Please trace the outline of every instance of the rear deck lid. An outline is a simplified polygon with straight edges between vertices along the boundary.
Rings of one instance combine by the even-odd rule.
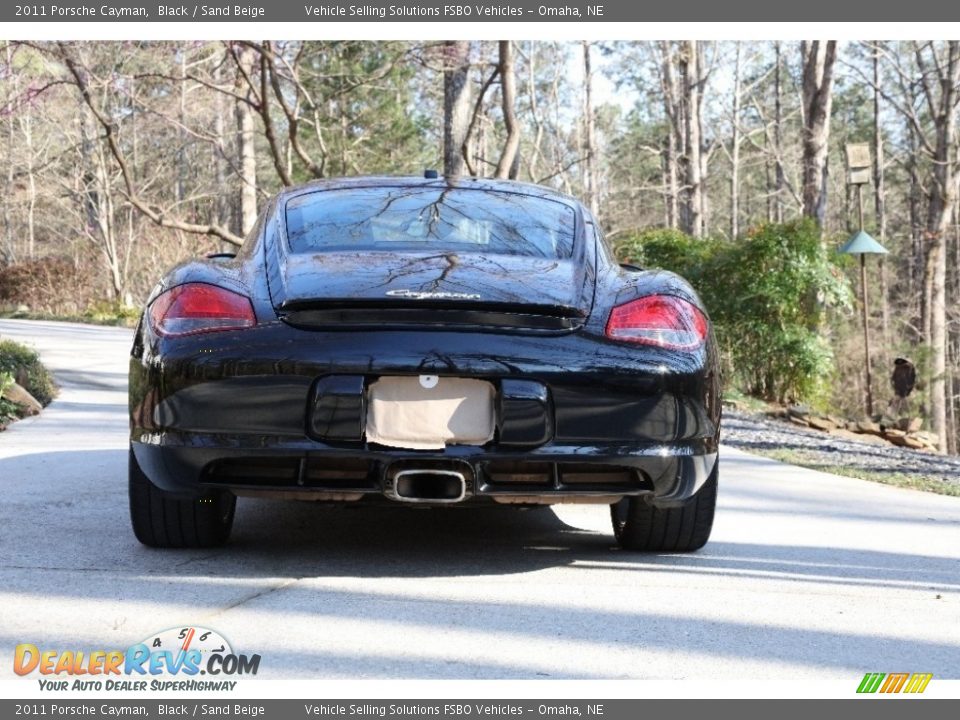
[[[519,193],[431,185],[358,187],[320,191],[293,197],[283,210],[286,232],[272,256],[278,264],[270,290],[275,307],[285,319],[303,324],[348,323],[361,320],[414,318],[430,309],[430,318],[451,318],[453,312],[474,322],[499,324],[496,315],[510,314],[580,321],[589,313],[592,288],[587,289],[583,241],[578,239],[576,212],[572,204]]]

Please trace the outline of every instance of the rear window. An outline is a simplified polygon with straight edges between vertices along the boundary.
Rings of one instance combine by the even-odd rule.
[[[407,187],[372,187],[323,191],[300,196],[290,200],[286,206],[287,235],[291,251],[295,253],[312,253],[330,251],[380,251],[465,252],[567,259],[572,253],[574,233],[574,213],[571,207],[562,203],[520,194],[474,189]]]

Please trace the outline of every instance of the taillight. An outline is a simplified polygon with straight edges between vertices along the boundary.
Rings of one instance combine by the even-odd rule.
[[[247,297],[216,286],[202,283],[188,283],[175,287],[156,298],[150,308],[151,323],[156,332],[165,336],[179,336],[207,332],[240,329],[253,326],[256,322],[252,306]]]
[[[612,310],[606,326],[605,336],[612,339],[677,350],[694,350],[702,346],[708,334],[708,322],[703,313],[691,303],[678,297],[665,295],[654,295],[640,298],[616,307]]]

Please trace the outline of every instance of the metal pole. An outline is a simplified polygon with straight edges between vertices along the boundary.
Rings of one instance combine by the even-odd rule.
[[[862,316],[863,322],[866,381],[865,389],[867,414],[872,417],[873,413],[872,382],[869,329],[868,319],[869,313],[866,265],[866,253],[860,253],[862,297]],[[859,229],[863,231],[863,218],[862,185],[858,183],[857,190]]]

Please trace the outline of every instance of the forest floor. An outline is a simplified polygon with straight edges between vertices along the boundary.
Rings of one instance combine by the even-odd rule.
[[[830,473],[960,497],[960,457],[942,455],[900,447],[881,441],[857,440],[799,426],[764,414],[724,408],[721,436],[723,444],[786,462]]]

